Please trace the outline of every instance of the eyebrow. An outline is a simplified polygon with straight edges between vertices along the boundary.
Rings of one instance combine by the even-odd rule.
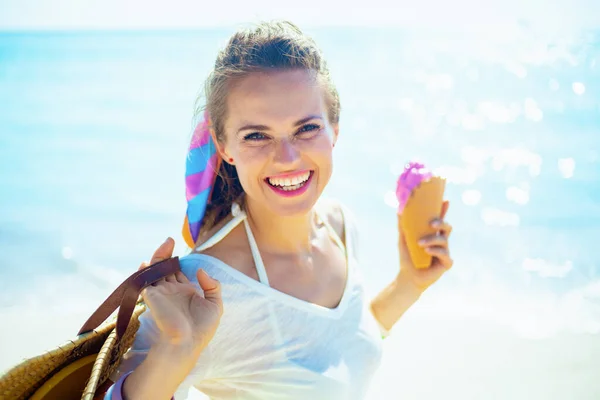
[[[271,128],[265,125],[245,125],[238,130],[238,134],[243,131],[251,130],[258,131],[267,131],[271,129]],[[318,115],[310,115],[306,117],[301,119],[294,123],[294,127],[295,127],[299,126],[309,121],[314,119],[318,119],[322,120],[323,118],[322,116]]]

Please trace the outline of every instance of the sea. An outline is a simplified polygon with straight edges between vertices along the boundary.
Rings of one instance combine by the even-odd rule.
[[[600,398],[600,29],[548,29],[520,19],[511,24],[470,29],[367,28],[321,27],[306,30],[322,48],[341,97],[342,110],[339,141],[334,151],[334,173],[324,195],[342,200],[355,213],[361,229],[360,258],[368,292],[376,295],[398,272],[395,180],[408,160],[420,160],[447,178],[446,196],[451,205],[446,219],[454,226],[450,244],[455,264],[402,318],[384,343],[383,362],[371,386],[369,399],[490,399],[591,400]],[[193,126],[194,103],[219,51],[235,29],[231,27],[188,30],[3,31],[0,40],[0,370],[72,338],[89,315],[122,280],[137,269],[169,235],[176,240],[176,254],[185,254],[181,230],[185,210],[184,161]]]

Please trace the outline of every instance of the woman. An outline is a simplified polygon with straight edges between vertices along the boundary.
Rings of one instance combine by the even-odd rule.
[[[452,227],[443,221],[432,221],[441,234],[423,238],[422,245],[435,258],[430,268],[417,271],[408,255],[405,242],[400,237],[401,268],[396,278],[373,301],[366,300],[357,265],[357,230],[347,209],[334,202],[317,202],[330,178],[332,169],[332,152],[339,134],[340,100],[317,45],[290,22],[265,23],[234,35],[219,56],[206,85],[205,121],[192,139],[214,143],[220,163],[207,157],[201,167],[188,164],[188,169],[208,170],[215,165],[219,172],[213,187],[203,199],[194,179],[188,180],[188,210],[185,232],[194,251],[181,259],[182,272],[146,289],[143,295],[150,311],[143,314],[135,342],[123,359],[107,398],[153,399],[184,398],[191,385],[215,399],[362,399],[381,356],[381,330],[388,331],[428,286],[437,280],[451,265],[447,239]],[[170,238],[155,252],[152,263],[171,256],[174,244]],[[445,202],[442,217],[448,208]],[[368,272],[368,264],[361,269]]]

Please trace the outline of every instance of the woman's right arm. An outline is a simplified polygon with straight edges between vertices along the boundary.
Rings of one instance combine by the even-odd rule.
[[[141,326],[137,333],[134,344],[124,357],[117,373],[120,377],[107,393],[106,400],[124,400],[149,399],[165,400],[171,398],[196,365],[202,353],[214,335],[219,323],[223,310],[220,286],[219,282],[211,278],[202,269],[198,269],[196,276],[197,283],[191,281],[181,272],[168,277],[145,289],[142,295],[151,315],[141,315],[140,320]],[[174,245],[173,240],[169,238],[154,254],[151,264],[158,262],[171,257]]]

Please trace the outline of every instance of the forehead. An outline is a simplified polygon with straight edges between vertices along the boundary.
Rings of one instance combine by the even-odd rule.
[[[271,125],[293,123],[309,114],[321,114],[325,117],[325,107],[322,88],[313,72],[306,70],[289,70],[285,71],[259,72],[252,73],[234,82],[230,87],[227,100],[228,116],[227,126],[233,129],[248,123],[257,123]]]

